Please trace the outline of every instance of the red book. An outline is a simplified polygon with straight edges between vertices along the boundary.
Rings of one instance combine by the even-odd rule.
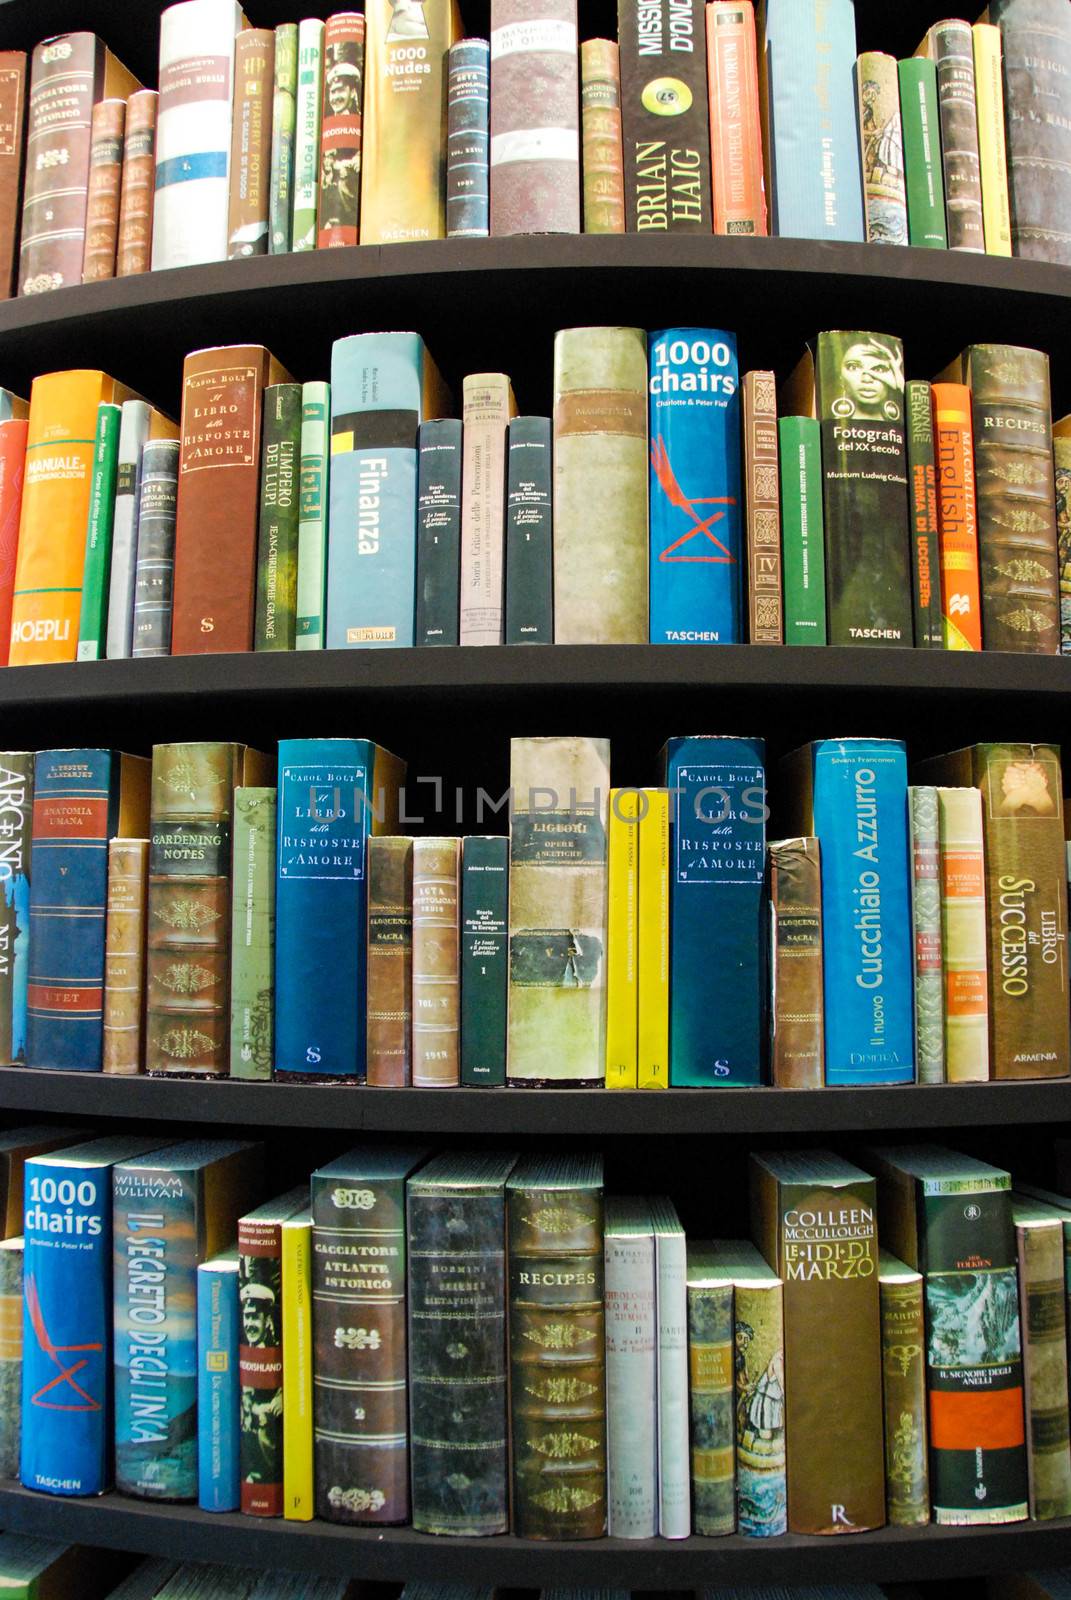
[[[764,186],[754,8],[750,0],[711,0],[706,10],[713,206],[713,231],[717,234],[765,236],[768,230]]]
[[[123,99],[106,99],[94,105],[91,121],[91,145],[83,261],[83,283],[114,277],[115,271],[127,101]]]
[[[238,1221],[240,1328],[239,1357],[240,1403],[239,1459],[240,1475],[240,1510],[247,1515],[283,1516],[283,1404],[282,1223],[309,1206],[309,1189],[307,1184],[261,1206]]]
[[[27,58],[21,51],[0,52],[0,298],[10,298],[15,286],[16,243],[18,238],[25,120]]]
[[[0,665],[8,665],[14,581],[23,486],[28,419],[23,418],[0,421]]]
[[[317,218],[317,245],[318,249],[358,244],[362,137],[363,84],[365,45],[365,20],[362,14],[347,12],[328,17],[324,31],[320,177]]]
[[[938,523],[940,552],[942,610],[946,649],[982,650],[981,610],[975,480],[970,390],[966,385],[946,383],[933,384]]]

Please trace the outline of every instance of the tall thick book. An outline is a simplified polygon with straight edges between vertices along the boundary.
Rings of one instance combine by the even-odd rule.
[[[456,419],[433,419],[421,424],[418,433],[417,525],[415,644],[420,645],[450,645],[459,643],[461,507],[463,448],[463,423]]]
[[[300,465],[303,393],[301,384],[283,383],[265,389],[261,455],[257,563],[257,594],[254,645],[257,650],[293,650],[296,640],[297,578],[300,507]]]
[[[159,95],[154,89],[135,90],[127,100],[115,276],[120,277],[139,274],[150,269],[154,200],[155,162]]]
[[[379,835],[368,839],[367,1004],[367,1082],[374,1086],[403,1086],[411,1082],[413,1004],[412,981],[413,953],[413,840]]]
[[[665,1197],[655,1197],[649,1201],[654,1234],[657,1292],[658,1349],[657,1353],[659,1532],[663,1538],[687,1538],[693,1527],[690,1486],[689,1315],[685,1234],[671,1200]]]
[[[607,950],[606,982],[607,1004],[605,1083],[608,1089],[634,1089],[638,1087],[639,828],[638,824],[639,792],[634,789],[611,789],[609,794]]]
[[[647,428],[647,379],[646,334],[636,328],[569,328],[556,333],[554,348],[554,610],[556,643],[645,643],[648,637]],[[598,519],[592,519],[591,506],[599,506]]]
[[[107,750],[45,750],[35,760],[31,856],[33,869],[30,890],[26,1065],[84,1071],[101,1071],[108,853],[108,841],[115,837],[139,837],[147,834],[149,763],[142,758]]]
[[[172,655],[243,651],[253,647],[256,589],[260,449],[264,387],[289,381],[289,376],[262,345],[234,345],[191,352],[183,362],[182,441],[176,519]],[[184,0],[184,4],[201,4],[204,0]]]
[[[427,0],[418,7],[397,5],[393,0],[368,0],[365,13],[367,26],[364,139],[361,182],[361,243],[374,244],[445,237],[446,62],[448,50],[463,32],[456,0]]]
[[[752,0],[715,0],[706,7],[707,58],[713,201],[713,229],[716,234],[759,236],[767,233],[767,211],[762,162],[762,144],[755,18]]]
[[[108,845],[106,925],[103,1013],[102,1071],[121,1075],[136,1075],[143,1070],[147,899],[150,840],[113,838]]]
[[[121,405],[103,402],[98,406],[91,468],[89,501],[86,526],[77,653],[78,660],[99,659],[105,655],[110,576],[110,566],[118,466],[118,448],[122,414]],[[13,588],[18,532],[18,510],[21,506],[23,471],[20,467],[18,478],[18,496],[11,548]],[[0,425],[5,473],[5,489],[9,484],[7,443],[10,424]],[[21,453],[25,464],[26,423],[22,425]],[[12,600],[9,595],[6,634],[10,638],[10,613]],[[5,515],[4,530],[11,525]]]
[[[1071,1515],[1071,1449],[1069,1445],[1068,1400],[1067,1306],[1065,1276],[1065,1213],[1041,1201],[1017,1193],[1011,1198],[1016,1237],[1027,1443],[1030,1516],[1036,1521]]]
[[[363,15],[348,10],[329,17],[325,25],[323,45],[324,62],[320,152],[321,172],[317,214],[317,245],[318,249],[358,244],[359,224],[365,24]]]
[[[823,485],[820,424],[813,417],[783,417],[778,420],[778,447],[781,467],[780,478],[781,537],[783,572],[784,643],[804,645],[824,645],[827,641],[824,536],[822,499]]]
[[[932,785],[913,785],[908,788],[908,820],[913,950],[914,1018],[917,1076],[920,1083],[942,1082],[946,1080],[944,975],[942,957],[942,894],[937,791]]]
[[[298,23],[280,23],[275,30],[275,51],[272,92],[271,153],[269,181],[268,250],[271,255],[290,252],[292,234],[297,80],[298,76]]]
[[[271,28],[244,27],[235,37],[233,107],[228,178],[229,192],[227,257],[233,259],[268,253],[270,168],[275,37]]]
[[[505,1085],[509,962],[508,928],[509,840],[494,836],[468,836],[463,841],[460,890],[460,1080],[463,1084],[492,1087]]]
[[[897,60],[881,51],[865,51],[858,58],[856,72],[862,163],[865,231],[867,242],[906,245],[909,241],[903,140]]]
[[[228,217],[232,110],[235,69],[235,38],[244,24],[238,0],[182,0],[160,14],[159,93],[151,266],[155,269],[225,260],[228,252]]]
[[[1071,261],[1071,227],[1066,220],[1071,202],[1071,176],[1065,162],[1066,121],[1071,109],[1071,20],[1060,0],[992,0],[988,20],[1000,27],[1003,54],[1007,151],[1013,249],[1016,256],[1067,263]]]
[[[458,39],[450,48],[447,57],[446,237],[486,237],[489,233],[489,104],[490,46],[487,40],[476,38]]]
[[[787,821],[801,836],[816,835],[821,850],[826,1082],[830,1085],[913,1082],[912,948],[908,851],[906,751],[902,741],[883,739],[822,740],[801,748],[784,760],[782,785]]]
[[[927,55],[936,63],[949,249],[985,251],[972,33],[969,22],[953,19],[935,23],[919,46],[919,53]]]
[[[751,1232],[761,1253],[784,1281],[784,1397],[787,1437],[791,1441],[787,1478],[789,1532],[797,1533],[849,1534],[884,1525],[885,1511],[876,1187],[874,1177],[826,1150],[754,1153],[750,1159]]]
[[[146,1069],[149,1073],[215,1077],[227,1075],[230,1052],[231,872],[235,790],[241,785],[263,785],[270,773],[269,758],[242,745],[208,742],[153,747],[150,867],[147,934],[148,953]]]
[[[504,643],[534,644],[553,643],[553,573],[551,426],[549,417],[516,417],[509,423],[506,480]]]
[[[701,736],[670,738],[661,755],[664,782],[674,795],[670,836],[670,1084],[675,1087],[758,1084],[764,1051],[765,961],[765,745],[761,739]],[[716,963],[710,962],[710,933],[718,926],[721,955]]]
[[[605,1367],[607,1476],[607,1533],[614,1538],[651,1539],[658,1533],[659,1509],[658,1466],[658,1315],[654,1228],[649,1201],[643,1198],[613,1195],[606,1197],[604,1225]]]
[[[510,828],[509,977],[507,1075],[509,1081],[593,1082],[604,1077],[606,956],[607,826],[610,750],[607,740],[577,737],[532,737],[511,740],[510,778],[512,809]]]
[[[412,1525],[421,1533],[475,1537],[505,1533],[509,1528],[507,1347],[506,1334],[506,1181],[517,1159],[512,1153],[453,1153],[437,1156],[406,1183],[408,1282],[409,1401],[411,1429]]]
[[[175,1144],[141,1157],[123,1158],[113,1171],[113,1245],[116,1485],[125,1493],[153,1500],[195,1501],[198,1491],[197,1267],[234,1241],[238,1219],[260,1196],[263,1148],[247,1142],[197,1140]],[[147,1304],[158,1314],[150,1323],[144,1315]]]
[[[0,665],[7,665],[10,647],[12,610],[17,558],[17,551],[25,470],[28,419],[10,418],[0,421]],[[0,89],[2,89],[2,68],[0,68]]]
[[[198,1265],[196,1273],[197,1318],[197,1394],[198,1506],[205,1511],[236,1511],[240,1508],[241,1480],[239,1457],[240,1383],[239,1379],[240,1309],[238,1278],[238,1250],[236,1244]]]
[[[296,112],[291,247],[295,251],[311,250],[316,248],[318,199],[319,195],[324,23],[316,18],[305,18],[298,24],[298,72],[296,92]]]
[[[0,815],[6,833],[0,851],[0,1065],[21,1065],[26,1060],[29,962],[29,934],[34,768],[35,757],[29,752],[5,752],[0,755]]]
[[[101,1494],[110,1486],[113,1415],[111,1358],[112,1336],[111,1249],[112,1233],[112,1167],[153,1147],[152,1137],[130,1135],[71,1145],[68,1149],[32,1157],[25,1165],[24,1296],[22,1351],[22,1426],[19,1476],[26,1487],[59,1495]]]
[[[735,335],[714,329],[673,328],[649,334],[650,452],[650,604],[649,635],[651,642],[733,643],[741,641],[743,514],[741,488],[741,403]]]
[[[979,559],[976,492],[970,393],[965,384],[937,382],[932,386],[936,459],[937,501],[942,616],[945,648],[975,650],[982,649],[982,606],[979,583]]]
[[[944,643],[941,613],[940,574],[941,569],[937,485],[937,469],[932,390],[928,382],[908,381],[905,389],[909,510],[912,551],[914,642],[917,648],[942,648]]]
[[[625,229],[625,207],[621,99],[620,53],[616,39],[587,39],[580,44],[580,101],[583,190],[583,232],[588,233],[623,233]]]
[[[768,884],[770,915],[770,1062],[772,1083],[780,1088],[821,1088],[825,1081],[821,859],[819,840],[811,836],[768,843]]]
[[[768,371],[748,371],[743,377],[744,486],[747,522],[748,643],[783,643],[782,595],[783,580],[778,497],[779,488],[777,402],[774,373]]]
[[[976,22],[972,28],[972,33],[984,233],[986,253],[1004,256],[1012,255],[1011,221],[1006,150],[1004,93],[1001,65],[1001,39],[999,27],[989,22]]]
[[[927,57],[911,57],[898,62],[898,69],[908,220],[908,241],[913,247],[947,249],[947,244],[936,64]]]
[[[983,843],[982,797],[977,788],[936,787],[941,900],[941,959],[944,993],[945,1078],[950,1082],[985,1081],[990,1075],[987,970],[987,916]]]
[[[83,283],[114,277],[115,269],[127,99],[101,99],[94,105],[91,119],[90,164],[87,193],[82,275]]]
[[[24,1239],[21,1235],[0,1241],[0,1403],[0,1471],[6,1479],[16,1479],[19,1474],[21,1414],[23,1316],[24,1291],[23,1282]]]
[[[920,1526],[930,1522],[929,1476],[928,1461],[926,1330],[922,1274],[883,1249],[879,1252],[879,1288],[881,1315],[882,1364],[885,1425],[886,1509],[891,1526]]]
[[[578,19],[578,0],[493,0],[490,22],[490,229],[492,236],[581,232]]]
[[[0,298],[10,298],[15,292],[23,161],[23,148],[26,129],[27,57],[23,51],[0,51]]]
[[[330,464],[330,385],[325,382],[309,382],[302,385],[302,418],[301,422],[295,649],[323,649],[325,641],[326,613],[327,534]]]
[[[459,875],[462,841],[453,837],[418,837],[413,841],[412,962],[412,1085],[427,1088],[460,1083],[460,1042]]]
[[[708,234],[712,231],[705,16],[703,0],[656,0],[652,6],[639,0],[619,0],[618,9],[626,214],[629,232],[691,232]]]
[[[409,1519],[407,1388],[405,1180],[427,1154],[418,1148],[358,1147],[312,1173],[315,1456],[316,1516],[342,1523],[401,1523]]]
[[[673,796],[665,789],[650,788],[639,791],[637,799],[638,896],[636,910],[637,936],[637,1087],[641,1089],[666,1089],[670,1081],[669,1043],[670,1029],[670,950],[671,928],[670,903],[670,821]]]
[[[236,787],[233,799],[229,1066],[231,1077],[270,1080],[274,1056],[273,1028],[277,814],[275,787]]]
[[[42,293],[81,282],[91,153],[91,123],[94,104],[103,99],[126,98],[141,86],[94,33],[76,32],[42,40],[33,51],[30,75],[26,170],[23,192],[19,256],[19,295]]]
[[[417,434],[420,422],[449,408],[449,399],[436,368],[418,333],[380,333],[356,335],[334,342],[331,361],[331,454],[326,643],[328,648],[412,645],[416,586]]]
[[[772,233],[784,236],[861,241],[864,237],[862,187],[853,80],[857,49],[853,0],[835,0],[831,5],[818,0],[762,0],[758,10],[759,83],[767,200],[772,209]]]
[[[716,1536],[736,1531],[736,1489],[734,1375],[736,1345],[732,1280],[718,1273],[713,1244],[693,1241],[687,1247],[687,1300],[691,1427],[691,1488],[693,1529],[699,1536]]]
[[[283,1513],[285,1520],[306,1521],[313,1519],[315,1489],[314,1466],[313,1375],[314,1356],[312,1285],[312,1208],[305,1208],[283,1221],[281,1231],[282,1297],[283,1491]]]
[[[507,1182],[511,1398],[511,1437],[513,1529],[522,1538],[569,1540],[602,1537],[606,1527],[607,1495],[604,1378],[604,1256],[602,1160],[596,1156],[565,1154],[553,1157],[522,1157]]]
[[[1015,1241],[1009,1173],[940,1146],[881,1147],[867,1155],[878,1176],[881,1231],[887,1248],[924,1275],[926,1311],[930,1489],[934,1522],[961,1525],[1015,1522],[1028,1516],[1028,1477]]]
[[[517,407],[509,377],[503,373],[482,373],[465,376],[463,387],[463,458],[461,514],[459,643],[472,645],[501,644],[504,638],[505,582],[505,517],[507,444],[511,419],[516,416]]]
[[[279,741],[275,996],[275,1073],[334,1078],[364,1078],[366,1058],[367,837],[371,833],[398,833],[398,791],[404,777],[404,763],[366,739],[292,739]]]
[[[241,1420],[239,1438],[239,1458],[241,1483],[240,1508],[246,1514],[275,1518],[283,1514],[283,1339],[282,1224],[308,1206],[309,1190],[306,1184],[289,1191],[238,1219],[240,1325],[239,1361]]]
[[[180,449],[178,439],[150,439],[143,448],[140,467],[137,524],[137,546],[133,596],[132,657],[163,656],[171,654],[175,536]]]
[[[1067,948],[1067,895],[1061,770],[1058,746],[996,743],[973,746],[923,764],[919,771],[924,780],[975,786],[982,792],[988,936],[990,1075],[997,1078],[1062,1077],[1069,1070]]]
[[[176,441],[179,430],[170,419],[142,400],[128,400],[123,403],[120,426],[108,596],[106,655],[111,659],[131,656],[139,542],[139,521],[144,448],[152,440]]]

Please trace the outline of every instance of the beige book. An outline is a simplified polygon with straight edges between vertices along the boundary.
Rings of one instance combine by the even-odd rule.
[[[109,841],[103,1010],[103,1072],[132,1076],[144,1071],[145,963],[146,959],[146,910],[148,887],[149,840],[116,838]]]
[[[415,838],[412,859],[413,906],[412,927],[412,1082],[415,1087],[457,1086],[459,1079],[459,886],[460,839],[452,837]]]
[[[945,996],[945,1041],[946,1075],[948,1082],[985,1081],[989,1076],[989,1060],[986,908],[981,794],[976,788],[937,788],[942,928],[942,962]]]
[[[1015,1225],[1019,1280],[1019,1306],[1023,1357],[1030,1515],[1035,1521],[1071,1516],[1071,1445],[1069,1441],[1067,1318],[1065,1278],[1064,1214],[1052,1205],[1013,1192],[1012,1212]]]
[[[503,643],[505,545],[504,540],[507,433],[509,421],[518,413],[509,376],[499,373],[466,375],[463,384],[463,450],[461,538],[460,645],[497,645]]]

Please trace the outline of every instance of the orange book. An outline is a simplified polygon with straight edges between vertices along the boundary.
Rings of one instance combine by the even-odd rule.
[[[946,649],[982,650],[977,519],[970,390],[966,385],[947,383],[933,384],[942,613]]]
[[[715,234],[765,236],[768,228],[764,185],[754,7],[750,0],[711,0],[706,9],[712,183],[713,187],[713,230]]]
[[[28,421],[24,418],[13,418],[0,423],[0,665],[7,665],[9,652],[14,581],[24,474]]]

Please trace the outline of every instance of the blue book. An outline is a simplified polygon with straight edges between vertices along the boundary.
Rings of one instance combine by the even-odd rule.
[[[113,1250],[116,1485],[122,1492],[151,1499],[194,1502],[198,1497],[197,1372],[197,1267],[235,1240],[238,1218],[259,1200],[263,1152],[259,1145],[232,1141],[188,1141],[118,1165],[113,1176]]]
[[[30,875],[35,757],[32,752],[5,752],[0,755],[0,1065],[26,1063],[29,950]]]
[[[104,972],[108,842],[113,837],[147,837],[150,763],[145,759],[99,749],[43,751],[36,756],[29,922],[27,1066],[98,1072],[102,1068]]]
[[[240,1408],[239,1360],[240,1331],[237,1246],[232,1247],[197,1267],[197,1329],[198,1505],[205,1511],[237,1511],[240,1505],[239,1430]]]
[[[142,1135],[94,1140],[28,1159],[24,1168],[24,1283],[20,1479],[27,1488],[59,1495],[78,1496],[104,1493],[111,1484],[112,1400],[112,1166],[144,1152],[152,1143]]]
[[[650,591],[649,638],[654,643],[741,643],[742,572],[741,409],[736,335],[713,329],[677,328],[649,334],[649,399],[650,465],[649,528]]]
[[[765,0],[760,19],[759,71],[766,73],[765,93],[759,95],[764,107],[764,145],[768,153],[767,179],[774,234],[819,239],[864,241],[864,226],[861,160],[853,73],[857,55],[854,0]]]
[[[275,963],[275,1073],[364,1080],[366,1064],[367,835],[372,832],[397,833],[398,797],[405,765],[368,740],[342,739],[280,740],[277,800]]]
[[[670,739],[662,752],[666,784],[671,792],[670,831],[670,1011],[669,1078],[671,1087],[719,1085],[746,1086],[761,1082],[765,1033],[766,970],[765,849],[766,829],[765,748],[763,739],[697,736]]]
[[[419,334],[402,332],[355,335],[333,343],[331,369],[331,462],[329,496],[327,588],[327,648],[413,646],[416,599],[417,434],[420,423],[448,408],[442,383]]]
[[[785,758],[793,820],[805,824],[797,831],[818,836],[821,852],[826,1082],[831,1085],[911,1082],[914,1078],[912,931],[907,803],[907,763],[904,743],[889,739],[819,740]]]
[[[453,44],[447,54],[446,237],[486,237],[489,233],[489,93],[490,44],[484,39],[466,38]]]

